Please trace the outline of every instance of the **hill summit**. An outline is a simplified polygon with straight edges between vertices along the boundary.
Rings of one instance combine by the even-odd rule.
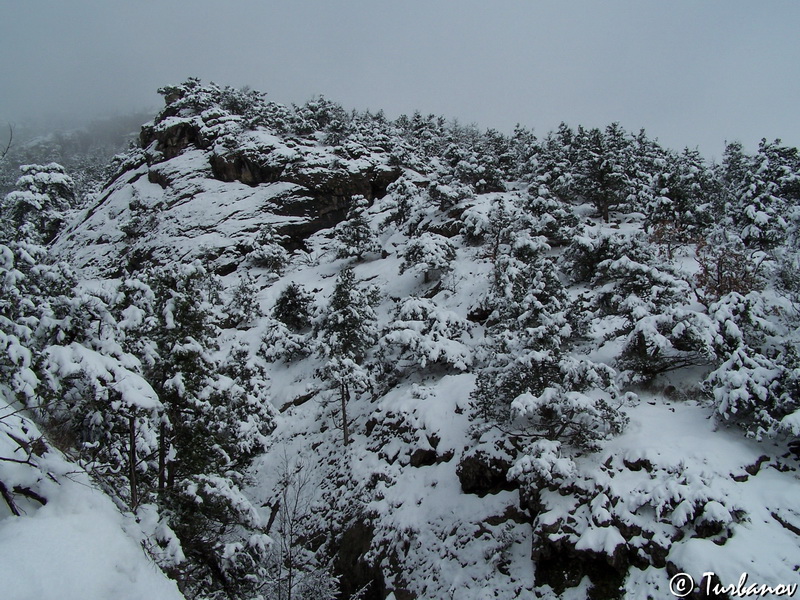
[[[720,165],[706,163],[696,150],[676,152],[614,123],[603,129],[563,126],[540,139],[520,126],[509,136],[418,113],[392,120],[379,113],[349,111],[323,98],[287,108],[252,90],[236,90],[192,80],[162,89],[166,107],[140,131],[139,146],[113,160],[111,179],[80,207],[52,203],[46,175],[25,177],[3,203],[5,263],[3,392],[10,404],[28,406],[39,423],[141,529],[142,544],[187,598],[356,598],[384,600],[519,598],[667,598],[679,572],[694,578],[696,598],[709,586],[735,584],[742,574],[771,587],[796,582],[798,537],[796,438],[800,433],[799,313],[800,156],[797,150],[764,140],[754,155],[730,143]]]

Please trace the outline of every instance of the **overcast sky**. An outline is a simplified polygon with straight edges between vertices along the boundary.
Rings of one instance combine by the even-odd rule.
[[[740,140],[752,151],[761,137],[780,137],[787,144],[800,147],[800,2],[794,0],[759,2],[732,0],[437,1],[329,0],[312,1],[174,0],[0,0],[0,121],[20,122],[27,118],[53,114],[95,116],[162,105],[156,88],[194,76],[235,87],[246,85],[267,92],[273,101],[299,104],[319,93],[350,108],[384,109],[390,118],[419,109],[510,133],[518,122],[542,135],[564,121],[572,125],[602,126],[617,120],[628,130],[643,128],[670,148],[699,147],[706,155],[720,157],[725,140]]]

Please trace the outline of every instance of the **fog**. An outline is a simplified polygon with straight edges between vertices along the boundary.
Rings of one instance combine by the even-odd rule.
[[[389,117],[418,110],[510,133],[517,122],[542,135],[564,121],[572,125],[601,126],[617,120],[628,130],[643,128],[670,148],[698,147],[707,155],[720,157],[725,140],[739,140],[753,150],[761,137],[780,138],[787,144],[800,145],[800,119],[796,105],[800,94],[800,2],[776,0],[767,4],[726,0],[654,2],[628,1],[420,1],[388,2],[381,0],[272,2],[268,1],[153,1],[91,0],[18,2],[3,0],[0,27],[0,122],[21,123],[32,120],[77,121],[161,106],[158,88],[193,76],[220,84],[264,90],[278,103],[301,103],[319,93],[350,108],[384,109]]]

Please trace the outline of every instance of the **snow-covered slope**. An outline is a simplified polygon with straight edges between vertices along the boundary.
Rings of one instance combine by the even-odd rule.
[[[120,512],[107,495],[92,482],[84,470],[44,442],[35,424],[0,400],[0,479],[6,486],[5,494],[13,498],[14,512],[6,502],[0,502],[0,576],[3,597],[12,600],[106,600],[113,597],[122,600],[183,599],[174,582],[169,580],[146,554],[141,545],[143,538],[141,526]]]
[[[685,571],[699,584],[704,572],[714,572],[722,584],[736,583],[741,575],[770,586],[797,583],[800,537],[798,462],[786,445],[797,433],[797,333],[796,288],[778,283],[791,259],[792,231],[787,225],[783,242],[771,247],[730,216],[725,241],[716,241],[708,191],[698,174],[725,178],[625,133],[615,126],[581,141],[562,131],[540,143],[521,135],[513,141],[421,117],[389,123],[380,116],[350,116],[328,105],[289,109],[259,102],[231,108],[235,93],[193,83],[167,93],[167,108],[142,133],[142,147],[117,161],[118,174],[57,238],[52,250],[98,277],[125,278],[158,264],[205,259],[229,290],[252,276],[263,315],[223,332],[224,349],[242,342],[269,373],[269,395],[279,415],[266,452],[255,460],[248,495],[259,506],[273,542],[304,557],[300,573],[329,561],[344,599],[362,589],[368,599],[605,598],[665,598],[673,575]],[[365,349],[345,350],[334,301],[350,268],[353,275]],[[310,294],[309,323],[293,329],[272,311],[290,283]],[[735,281],[715,279],[712,267],[728,269],[738,269]],[[673,215],[684,229],[664,229],[659,210]],[[663,208],[690,196],[690,208]],[[688,182],[684,189],[668,178],[677,172]],[[265,263],[265,251],[289,260]]]
[[[320,143],[313,137],[280,138],[265,131],[243,132],[244,126],[235,119],[222,120],[212,109],[190,118],[167,117],[143,133],[143,149],[128,156],[119,164],[122,171],[75,219],[54,245],[54,251],[81,267],[99,267],[106,273],[130,267],[137,268],[149,262],[189,261],[202,256],[222,272],[233,270],[251,249],[259,229],[272,225],[296,247],[302,247],[304,237],[324,227],[331,227],[345,217],[352,196],[359,194],[370,200],[385,193],[387,186],[399,176],[399,169],[388,166],[388,153],[361,147],[336,150]],[[204,139],[198,148],[189,140]]]

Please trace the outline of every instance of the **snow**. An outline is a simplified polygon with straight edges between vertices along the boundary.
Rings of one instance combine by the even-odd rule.
[[[0,576],[3,597],[12,600],[107,600],[114,597],[123,600],[182,599],[175,583],[169,580],[145,554],[141,546],[143,535],[131,515],[120,513],[109,498],[101,492],[78,466],[69,462],[57,451],[51,449],[40,458],[35,458],[40,468],[0,461],[0,480],[11,486],[20,485],[35,489],[48,500],[44,507],[32,501],[19,504],[21,516],[11,515],[4,503],[0,507]],[[0,399],[0,456],[23,458],[8,434],[34,439],[40,434],[34,425],[19,413],[9,416],[12,408]]]
[[[680,570],[689,573],[698,581],[704,571],[715,571],[724,583],[736,582],[743,571],[749,573],[752,580],[775,584],[796,582],[795,568],[798,546],[797,535],[777,525],[772,513],[795,515],[787,520],[799,522],[794,499],[800,492],[800,481],[795,473],[787,477],[772,466],[781,462],[777,447],[769,443],[742,439],[741,434],[732,429],[718,428],[709,409],[698,404],[655,401],[646,398],[637,407],[629,411],[631,422],[626,432],[611,441],[597,460],[601,462],[622,455],[626,461],[647,460],[655,467],[651,473],[658,473],[658,467],[677,466],[684,475],[695,480],[683,490],[674,479],[664,479],[664,492],[684,498],[672,513],[673,524],[680,527],[692,516],[693,506],[698,500],[704,503],[699,521],[732,522],[731,507],[746,510],[746,520],[732,526],[733,535],[720,546],[711,539],[689,538],[673,544],[668,557]],[[622,471],[609,481],[621,498],[631,497],[629,484],[638,478],[635,473]],[[763,453],[769,455],[769,462],[755,475],[742,482],[733,481],[732,476],[744,473],[744,467],[755,463]],[[703,502],[707,494],[717,498]]]
[[[212,108],[197,116],[168,117],[157,125],[162,130],[187,123],[222,133],[209,150],[190,146],[167,161],[158,156],[120,176],[56,241],[54,251],[99,274],[125,270],[135,252],[164,264],[206,258],[232,282],[252,273],[264,315],[291,281],[314,295],[315,326],[320,326],[341,269],[352,266],[360,286],[375,285],[382,291],[375,313],[380,341],[369,355],[382,370],[325,354],[315,327],[296,333],[269,316],[221,338],[222,353],[240,341],[269,361],[269,396],[281,412],[267,451],[257,459],[244,496],[223,478],[207,475],[185,485],[199,503],[205,492],[221,495],[246,512],[252,501],[263,510],[245,515],[252,524],[267,524],[289,474],[307,474],[305,534],[342,533],[357,523],[371,528],[365,557],[383,567],[389,588],[431,600],[556,597],[554,590],[536,583],[536,565],[530,556],[549,542],[615,563],[652,545],[664,550],[660,560],[698,577],[710,569],[727,584],[746,571],[757,582],[788,583],[797,579],[799,465],[785,454],[785,438],[748,439],[729,422],[773,397],[787,371],[772,364],[784,340],[797,341],[791,303],[769,289],[708,300],[694,278],[701,270],[695,243],[684,244],[670,260],[643,234],[643,213],[616,215],[620,223],[599,223],[594,206],[553,200],[545,183],[515,182],[513,192],[481,193],[447,175],[446,161],[436,156],[417,170],[409,169],[363,212],[385,255],[341,256],[331,227],[304,238],[284,269],[269,272],[256,264],[258,234],[266,226],[308,226],[310,215],[284,214],[310,199],[309,188],[285,181],[252,185],[215,179],[210,160],[229,151],[228,141],[291,179],[339,184],[337,178],[387,169],[387,155],[350,144],[351,154],[322,144],[322,132],[293,138],[265,129],[245,132],[242,118]],[[67,476],[44,508],[28,503],[24,517],[0,517],[0,580],[12,579],[20,598],[38,598],[57,588],[60,597],[171,598],[178,592],[145,558],[138,544],[146,536],[163,541],[174,562],[183,559],[179,546],[154,511],[143,510],[137,526],[79,474],[80,486]],[[516,396],[510,407],[517,421],[534,420],[541,411],[588,414],[603,421],[599,397],[631,419],[623,434],[598,440],[599,452],[578,449],[561,440],[536,439],[541,430],[514,437],[475,418],[471,400],[478,372],[491,362],[492,317],[490,287],[496,275],[496,258],[528,253],[553,261],[569,302],[579,308],[581,324],[550,315],[518,334],[526,340],[539,340],[549,324],[559,328],[553,346],[563,346],[562,379]],[[154,391],[121,360],[74,344],[51,347],[46,357],[54,379],[84,375],[120,392],[124,405],[149,409],[160,406]],[[507,468],[507,487],[478,496],[462,490],[460,465],[478,449]],[[641,339],[648,356],[689,364],[654,378],[647,389],[619,387],[638,380],[629,373],[617,376],[621,356]],[[670,597],[666,567],[627,568],[623,596],[629,600]],[[570,282],[568,251],[542,234],[562,227],[573,252],[595,253],[605,243],[613,249],[595,262],[582,282]],[[508,242],[489,247],[498,211],[507,211],[512,230],[536,192],[542,210]],[[347,405],[351,442],[344,447],[337,379],[357,377]],[[767,433],[800,435],[800,411],[792,410]],[[581,378],[601,379],[600,371],[612,381],[603,394],[569,388]],[[537,346],[512,359],[534,370],[552,351]],[[12,361],[27,366],[33,358],[10,338],[2,340]],[[565,600],[585,599],[592,585],[588,577],[562,595]],[[140,326],[145,312],[132,306],[123,314],[122,329]],[[550,202],[585,225],[562,225]],[[431,199],[432,188],[454,205],[443,212]],[[534,290],[526,289],[530,312],[543,306]],[[768,224],[764,213],[751,207],[749,217],[759,226]],[[390,220],[401,207],[412,213],[405,224]],[[64,566],[44,575],[32,570],[49,563]],[[457,168],[485,170],[468,156]],[[165,383],[182,393],[183,373]],[[187,338],[184,350],[203,348]],[[336,197],[334,211],[348,202]],[[31,473],[14,472],[21,482]]]
[[[48,371],[58,378],[67,378],[80,374],[86,375],[90,380],[98,382],[97,387],[107,386],[119,393],[122,404],[130,408],[153,409],[161,407],[161,403],[156,393],[143,377],[125,367],[115,358],[105,355],[76,343],[66,346],[51,346],[47,351]]]

